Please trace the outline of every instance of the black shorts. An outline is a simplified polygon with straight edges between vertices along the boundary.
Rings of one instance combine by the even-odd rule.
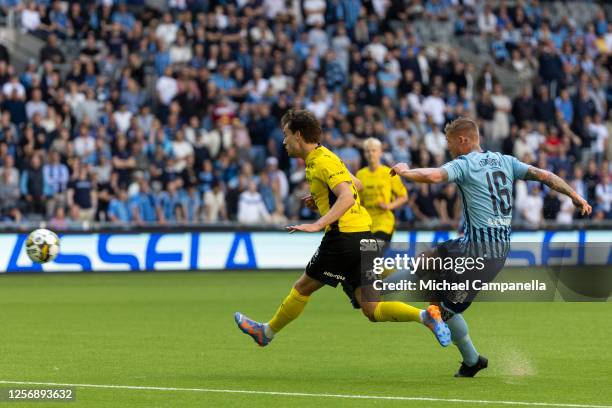
[[[481,270],[474,268],[459,274],[454,270],[441,270],[432,278],[449,282],[460,283],[468,283],[477,280],[487,283],[493,281],[498,274],[503,268],[506,258],[484,258],[482,262],[484,266]],[[432,300],[440,302],[447,309],[455,313],[461,313],[469,307],[479,291],[471,289],[472,290],[441,291],[433,294]],[[437,255],[443,258],[475,257],[469,254],[469,243],[468,246],[459,240],[450,240],[437,245],[436,250]]]
[[[389,234],[381,231],[377,231],[372,234],[378,241],[379,239],[379,248],[381,251],[381,255],[385,255],[384,254],[390,245],[392,238],[393,233]]]
[[[305,272],[307,276],[335,288],[340,283],[356,288],[373,283],[372,265],[367,260],[376,256],[376,245],[370,232],[361,232],[347,233],[335,231],[328,231],[324,236],[319,247],[306,267]]]

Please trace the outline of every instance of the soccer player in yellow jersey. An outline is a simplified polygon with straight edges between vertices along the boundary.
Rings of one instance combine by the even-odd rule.
[[[359,183],[334,153],[320,145],[322,130],[320,124],[313,114],[305,110],[291,110],[283,116],[281,123],[284,134],[284,144],[290,156],[304,159],[306,166],[306,179],[309,184],[312,198],[321,215],[317,222],[286,227],[290,233],[298,231],[309,232],[325,231],[321,244],[306,267],[305,271],[297,281],[272,318],[265,324],[250,319],[239,312],[235,313],[235,320],[239,328],[254,339],[258,345],[265,346],[270,343],[276,334],[301,314],[313,293],[327,284],[333,287],[345,282],[355,289],[354,294],[364,314],[370,321],[419,322],[428,327],[444,347],[450,344],[450,331],[442,320],[439,307],[433,304],[424,311],[399,301],[382,302],[371,293],[373,277],[366,265],[362,265],[362,255],[368,260],[368,252],[376,242],[371,235],[371,218],[360,202],[357,187]]]
[[[377,138],[367,138],[363,144],[364,152],[368,165],[357,172],[355,177],[362,183],[363,187],[359,193],[362,203],[372,218],[372,226],[371,230],[375,238],[383,241],[387,244],[391,241],[395,226],[395,217],[392,211],[406,203],[408,199],[407,192],[400,177],[396,175],[391,176],[389,167],[381,164],[382,144]]]

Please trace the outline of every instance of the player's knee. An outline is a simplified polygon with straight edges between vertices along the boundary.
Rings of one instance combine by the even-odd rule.
[[[304,296],[309,296],[323,285],[305,275],[303,275],[295,282],[294,287],[297,292]]]
[[[299,280],[295,282],[294,287],[297,292],[304,296],[310,296],[312,292],[309,290],[308,285],[305,284]]]
[[[376,303],[368,302],[364,302],[361,306],[362,313],[372,322],[376,322],[375,315]]]

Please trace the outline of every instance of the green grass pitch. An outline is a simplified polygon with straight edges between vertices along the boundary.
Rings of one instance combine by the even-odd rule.
[[[454,347],[442,349],[427,330],[414,323],[370,323],[357,311],[352,310],[341,289],[324,288],[313,296],[302,317],[290,325],[267,348],[260,348],[234,326],[233,313],[239,310],[256,319],[268,319],[300,273],[229,272],[225,273],[177,273],[0,275],[0,381],[28,381],[48,383],[148,386],[181,390],[155,390],[76,387],[76,401],[68,403],[0,403],[0,407],[216,407],[371,406],[450,407],[507,406],[511,404],[448,401],[453,399],[612,406],[611,303],[478,303],[465,313],[475,344],[490,360],[490,368],[474,379],[453,379],[461,358]],[[435,398],[430,401],[339,398],[309,395],[270,395],[191,391],[186,389],[254,390],[287,393],[328,394]]]

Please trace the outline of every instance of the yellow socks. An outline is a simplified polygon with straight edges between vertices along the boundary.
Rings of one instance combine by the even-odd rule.
[[[268,324],[271,330],[276,333],[286,326],[289,323],[295,319],[300,315],[309,299],[309,296],[303,296],[294,288],[292,288],[288,296],[284,300]]]
[[[405,303],[397,301],[387,301],[389,302],[380,301],[377,306],[374,313],[375,320],[378,322],[390,321],[401,322],[411,322],[409,321],[421,322],[420,315],[422,310]]]

